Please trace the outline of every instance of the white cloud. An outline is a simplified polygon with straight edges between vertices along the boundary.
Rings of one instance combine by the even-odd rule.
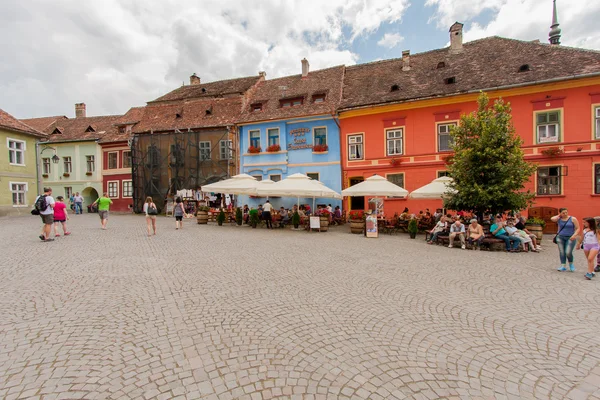
[[[195,72],[205,81],[252,75],[264,69],[268,78],[301,72],[300,60],[306,56],[313,70],[340,64],[354,64],[359,57],[348,49],[354,39],[371,34],[384,24],[400,21],[409,4],[409,0],[320,0],[292,1],[266,0],[250,4],[243,0],[165,0],[158,2],[139,0],[105,0],[101,1],[59,0],[48,2],[44,0],[3,0],[0,4],[0,44],[5,57],[0,65],[0,106],[20,118],[59,114],[74,115],[74,102],[86,102],[89,115],[122,113],[132,106],[141,105],[189,81],[189,76]]]
[[[377,42],[378,45],[383,47],[390,48],[390,49],[395,47],[402,42],[404,38],[399,34],[397,33],[385,33],[383,37]]]

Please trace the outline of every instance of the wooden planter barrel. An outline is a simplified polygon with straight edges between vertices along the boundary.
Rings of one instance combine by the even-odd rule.
[[[351,233],[356,234],[363,234],[365,227],[365,221],[361,219],[357,220],[350,220],[350,227]]]
[[[323,231],[328,231],[329,221],[329,217],[327,216],[320,216],[320,230]]]
[[[206,211],[198,211],[197,214],[197,223],[200,224],[207,224],[208,222],[208,212]]]
[[[536,236],[538,244],[541,243],[543,236],[543,229],[541,225],[535,224],[526,224],[525,227],[527,230]]]

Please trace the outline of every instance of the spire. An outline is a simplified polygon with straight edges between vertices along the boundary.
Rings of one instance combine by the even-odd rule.
[[[557,14],[556,4],[556,0],[553,0],[553,17],[552,22],[551,29],[549,33],[549,40],[550,44],[555,45],[560,45],[561,29],[557,26],[559,26]]]

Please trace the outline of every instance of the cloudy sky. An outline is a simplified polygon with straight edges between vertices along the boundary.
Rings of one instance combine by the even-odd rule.
[[[74,116],[74,102],[86,102],[89,115],[122,114],[133,106],[139,106],[189,81],[189,76],[196,72],[204,82],[267,72],[267,79],[301,72],[300,60],[306,56],[313,70],[341,64],[348,65],[401,56],[402,50],[409,49],[414,53],[447,46],[449,26],[457,20],[465,24],[465,41],[492,35],[547,42],[552,13],[552,0],[265,0],[251,2],[247,0],[0,0],[0,107],[19,118],[59,115]],[[563,45],[600,49],[600,0],[557,0]]]

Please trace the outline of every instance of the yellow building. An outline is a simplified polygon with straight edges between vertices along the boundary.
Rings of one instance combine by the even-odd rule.
[[[46,135],[19,121],[0,108],[0,146],[4,147],[0,161],[0,216],[12,215],[29,214],[38,193],[37,177],[36,142]]]

